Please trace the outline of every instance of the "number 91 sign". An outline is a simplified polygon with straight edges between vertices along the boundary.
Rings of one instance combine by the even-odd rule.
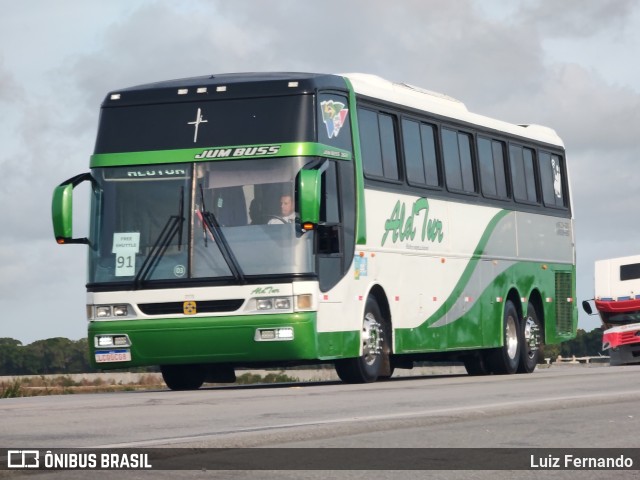
[[[114,233],[114,237],[112,253],[115,253],[115,276],[131,276],[135,275],[135,265],[136,255],[139,250],[139,244],[140,232],[130,232],[128,233]]]

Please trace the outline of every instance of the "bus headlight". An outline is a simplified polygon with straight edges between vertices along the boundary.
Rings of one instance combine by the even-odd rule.
[[[110,334],[108,335],[96,335],[94,338],[94,345],[96,348],[115,347],[127,347],[131,346],[131,342],[127,334]]]
[[[272,299],[267,298],[269,299],[258,299],[256,303],[257,309],[260,310],[269,310],[273,309],[273,303]]]
[[[276,327],[274,328],[258,328],[255,333],[254,340],[257,341],[290,341],[294,339],[294,331],[293,327]]]
[[[117,319],[131,317],[136,317],[133,309],[130,305],[124,304],[119,304],[117,305],[87,305],[87,314],[89,320],[100,320]]]
[[[291,307],[291,302],[289,298],[275,298],[274,301],[274,305],[275,309],[286,310],[290,309]]]
[[[292,297],[269,297],[265,298],[250,299],[248,310],[264,311],[268,311],[273,310],[282,312],[285,311],[291,311],[292,307]]]

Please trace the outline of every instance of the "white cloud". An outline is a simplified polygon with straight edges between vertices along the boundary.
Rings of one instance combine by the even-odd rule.
[[[549,0],[533,0],[523,2],[523,6],[518,13],[519,20],[524,24],[534,23],[545,35],[553,37],[569,37],[588,38],[601,31],[606,31],[614,34],[626,26],[626,20],[629,16],[638,6],[638,0],[617,0],[613,2],[607,2],[599,0],[563,0],[562,4]]]

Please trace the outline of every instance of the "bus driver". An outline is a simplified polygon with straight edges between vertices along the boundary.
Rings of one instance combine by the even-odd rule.
[[[281,209],[280,216],[273,216],[268,222],[268,224],[289,223],[293,223],[295,220],[294,202],[291,194],[283,194],[280,199],[280,207]]]

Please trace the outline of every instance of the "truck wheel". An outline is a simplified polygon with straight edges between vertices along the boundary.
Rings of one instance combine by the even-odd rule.
[[[200,388],[204,382],[205,373],[200,365],[164,365],[160,367],[163,379],[166,385],[172,390],[195,390]]]
[[[539,320],[537,313],[533,304],[529,303],[527,307],[527,315],[522,323],[521,334],[521,354],[520,363],[518,367],[518,373],[532,373],[542,357],[543,337],[542,325]]]
[[[485,357],[484,351],[479,350],[473,354],[468,355],[462,358],[465,368],[468,374],[472,376],[481,376],[490,374],[491,372],[488,367],[486,362]]]
[[[516,372],[520,363],[521,351],[521,344],[520,323],[517,311],[512,301],[507,300],[505,304],[503,323],[503,346],[490,351],[487,357],[487,363],[490,370],[496,374],[512,374]]]
[[[371,296],[366,303],[361,332],[362,356],[337,360],[335,364],[336,371],[340,379],[346,383],[368,383],[376,381],[381,374],[383,364],[389,362],[388,354],[389,349],[383,347],[383,342],[389,342],[390,335],[386,331],[379,306]]]

